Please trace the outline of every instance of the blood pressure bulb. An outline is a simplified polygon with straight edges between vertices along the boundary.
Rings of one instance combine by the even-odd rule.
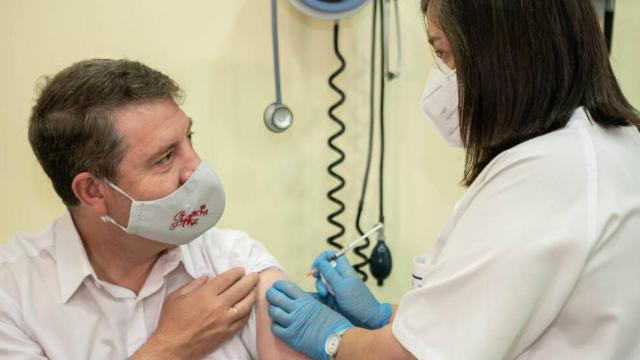
[[[370,257],[370,271],[373,276],[377,279],[378,286],[383,286],[384,281],[389,275],[392,269],[392,259],[390,251],[388,247],[386,246],[385,241],[384,233],[382,231],[381,234],[376,245],[373,250]]]

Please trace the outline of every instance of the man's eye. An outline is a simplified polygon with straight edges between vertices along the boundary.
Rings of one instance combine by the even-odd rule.
[[[196,133],[192,131],[190,131],[187,133],[187,137],[189,141],[192,141],[193,135]]]
[[[171,151],[166,154],[160,159],[159,163],[166,163],[170,161],[171,161],[173,155],[173,151]]]

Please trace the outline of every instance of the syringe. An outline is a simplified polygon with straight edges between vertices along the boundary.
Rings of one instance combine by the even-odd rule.
[[[381,223],[377,223],[372,229],[368,231],[363,235],[347,244],[344,248],[331,255],[328,260],[331,262],[333,262],[338,258],[342,256],[352,249],[359,245],[359,243],[363,241],[371,235],[377,231],[381,230],[385,226]],[[307,277],[314,275],[317,271],[317,269],[313,269],[307,273]]]

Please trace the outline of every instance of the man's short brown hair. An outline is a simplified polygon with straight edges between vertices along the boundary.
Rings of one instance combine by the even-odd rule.
[[[117,169],[126,149],[123,140],[114,127],[112,116],[113,111],[128,105],[161,98],[170,98],[178,102],[181,92],[179,86],[167,76],[139,62],[127,60],[93,59],[76,63],[63,70],[47,81],[33,108],[29,123],[28,135],[31,146],[38,160],[51,180],[55,190],[67,207],[73,207],[79,203],[71,187],[74,177],[81,172],[88,172],[96,176],[116,181]]]

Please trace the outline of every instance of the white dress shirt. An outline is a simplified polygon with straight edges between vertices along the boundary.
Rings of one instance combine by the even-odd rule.
[[[241,266],[248,272],[258,272],[271,267],[281,267],[262,245],[241,231],[212,229],[187,245],[169,251],[158,259],[138,295],[130,290],[97,279],[69,213],[52,223],[48,229],[38,235],[18,234],[8,243],[0,248],[0,359],[58,359],[62,360],[109,359],[124,359],[132,355],[155,331],[164,299],[177,288],[200,276],[213,277],[233,267]],[[250,319],[243,329],[213,352],[205,359],[257,359],[255,311]]]
[[[640,134],[635,127],[606,129],[591,122],[584,109],[578,109],[566,127],[523,143],[497,156],[484,170],[460,200],[431,253],[415,258],[413,274],[414,288],[403,297],[393,324],[393,334],[403,346],[419,359],[442,360],[496,360],[500,359],[539,360],[640,360]]]

